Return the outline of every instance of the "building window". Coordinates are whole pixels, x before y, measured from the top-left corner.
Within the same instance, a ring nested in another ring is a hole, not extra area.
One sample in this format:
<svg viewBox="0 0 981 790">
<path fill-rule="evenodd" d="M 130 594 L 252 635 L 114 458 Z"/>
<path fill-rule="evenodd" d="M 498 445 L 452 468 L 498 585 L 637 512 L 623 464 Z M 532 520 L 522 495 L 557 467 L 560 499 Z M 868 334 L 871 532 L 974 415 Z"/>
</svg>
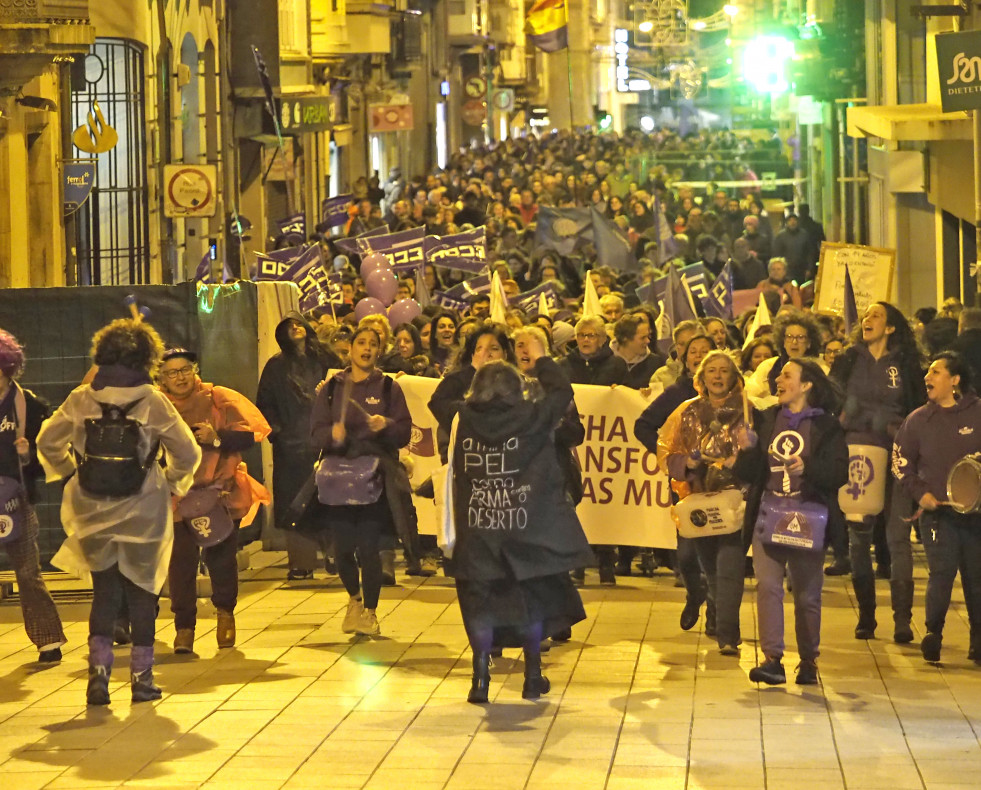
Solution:
<svg viewBox="0 0 981 790">
<path fill-rule="evenodd" d="M 149 225 L 146 140 L 144 50 L 138 43 L 120 39 L 99 38 L 71 74 L 73 129 L 87 124 L 97 102 L 106 123 L 118 134 L 118 143 L 107 152 L 96 155 L 98 173 L 89 199 L 76 214 L 77 282 L 81 285 L 123 285 L 149 283 L 150 276 Z M 75 155 L 82 158 L 90 155 L 76 150 Z"/>
</svg>

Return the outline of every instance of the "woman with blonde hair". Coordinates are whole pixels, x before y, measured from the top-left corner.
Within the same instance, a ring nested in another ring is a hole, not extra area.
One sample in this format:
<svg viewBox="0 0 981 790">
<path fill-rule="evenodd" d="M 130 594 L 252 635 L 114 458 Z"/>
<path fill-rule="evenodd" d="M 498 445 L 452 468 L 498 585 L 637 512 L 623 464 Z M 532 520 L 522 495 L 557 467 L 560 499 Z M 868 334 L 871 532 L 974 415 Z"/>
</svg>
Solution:
<svg viewBox="0 0 981 790">
<path fill-rule="evenodd" d="M 735 440 L 735 432 L 745 426 L 747 411 L 742 377 L 731 356 L 722 350 L 714 350 L 705 355 L 695 374 L 694 383 L 698 396 L 683 403 L 668 419 L 659 436 L 658 457 L 670 475 L 672 488 L 683 502 L 688 496 L 741 488 L 732 470 L 738 450 Z M 708 599 L 716 613 L 716 634 L 721 653 L 728 656 L 737 655 L 740 642 L 739 613 L 743 590 L 745 546 L 742 534 L 741 510 L 736 526 L 726 534 L 708 534 L 693 541 L 703 571 L 708 583 Z"/>
</svg>

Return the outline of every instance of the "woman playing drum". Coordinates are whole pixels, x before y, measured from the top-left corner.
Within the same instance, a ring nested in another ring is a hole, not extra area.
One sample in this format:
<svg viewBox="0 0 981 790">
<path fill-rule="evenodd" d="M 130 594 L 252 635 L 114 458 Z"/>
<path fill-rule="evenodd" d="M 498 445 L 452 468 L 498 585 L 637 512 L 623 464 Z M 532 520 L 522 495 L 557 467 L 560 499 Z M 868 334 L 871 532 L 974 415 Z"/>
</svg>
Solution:
<svg viewBox="0 0 981 790">
<path fill-rule="evenodd" d="M 893 474 L 922 508 L 921 534 L 929 569 L 926 597 L 926 634 L 921 641 L 921 651 L 926 662 L 940 661 L 943 630 L 955 577 L 959 567 L 970 627 L 969 658 L 977 663 L 981 660 L 981 515 L 976 511 L 959 513 L 948 500 L 947 481 L 952 468 L 964 457 L 981 451 L 981 401 L 973 391 L 969 367 L 960 355 L 946 350 L 935 357 L 925 377 L 928 402 L 911 413 L 897 432 L 893 453 Z"/>
</svg>

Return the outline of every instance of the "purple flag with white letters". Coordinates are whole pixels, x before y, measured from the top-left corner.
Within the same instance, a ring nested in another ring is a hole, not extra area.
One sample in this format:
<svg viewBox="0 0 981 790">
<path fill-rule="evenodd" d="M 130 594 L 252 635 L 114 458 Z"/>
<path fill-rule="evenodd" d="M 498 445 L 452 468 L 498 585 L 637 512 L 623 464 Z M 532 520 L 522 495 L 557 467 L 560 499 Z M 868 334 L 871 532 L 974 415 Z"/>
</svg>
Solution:
<svg viewBox="0 0 981 790">
<path fill-rule="evenodd" d="M 321 222 L 329 227 L 335 227 L 344 224 L 348 218 L 348 207 L 354 196 L 349 193 L 335 197 L 327 198 L 322 202 L 321 211 Z"/>
<path fill-rule="evenodd" d="M 487 266 L 485 250 L 485 227 L 481 227 L 445 236 L 426 236 L 424 240 L 425 261 L 435 265 L 476 273 L 480 272 Z"/>
</svg>

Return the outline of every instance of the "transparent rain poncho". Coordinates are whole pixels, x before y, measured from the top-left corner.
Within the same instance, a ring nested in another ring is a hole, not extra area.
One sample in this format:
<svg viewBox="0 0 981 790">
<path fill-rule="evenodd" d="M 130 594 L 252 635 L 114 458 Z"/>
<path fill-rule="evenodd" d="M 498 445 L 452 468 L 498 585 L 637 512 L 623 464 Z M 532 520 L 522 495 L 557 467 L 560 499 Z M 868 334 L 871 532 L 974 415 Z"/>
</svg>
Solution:
<svg viewBox="0 0 981 790">
<path fill-rule="evenodd" d="M 71 476 L 64 488 L 60 519 L 68 537 L 52 560 L 54 566 L 85 579 L 94 571 L 103 571 L 117 564 L 124 577 L 153 594 L 159 594 L 166 579 L 173 540 L 171 494 L 182 496 L 190 489 L 201 452 L 190 429 L 167 398 L 150 384 L 131 387 L 107 387 L 97 391 L 87 384 L 75 389 L 53 415 L 43 425 L 37 439 L 38 454 L 50 482 Z M 82 490 L 75 474 L 75 454 L 84 452 L 85 437 L 84 420 L 101 416 L 100 402 L 123 405 L 140 399 L 128 415 L 143 425 L 140 449 L 145 456 L 158 440 L 167 467 L 152 463 L 141 490 L 133 496 L 109 499 L 92 497 Z"/>
</svg>

